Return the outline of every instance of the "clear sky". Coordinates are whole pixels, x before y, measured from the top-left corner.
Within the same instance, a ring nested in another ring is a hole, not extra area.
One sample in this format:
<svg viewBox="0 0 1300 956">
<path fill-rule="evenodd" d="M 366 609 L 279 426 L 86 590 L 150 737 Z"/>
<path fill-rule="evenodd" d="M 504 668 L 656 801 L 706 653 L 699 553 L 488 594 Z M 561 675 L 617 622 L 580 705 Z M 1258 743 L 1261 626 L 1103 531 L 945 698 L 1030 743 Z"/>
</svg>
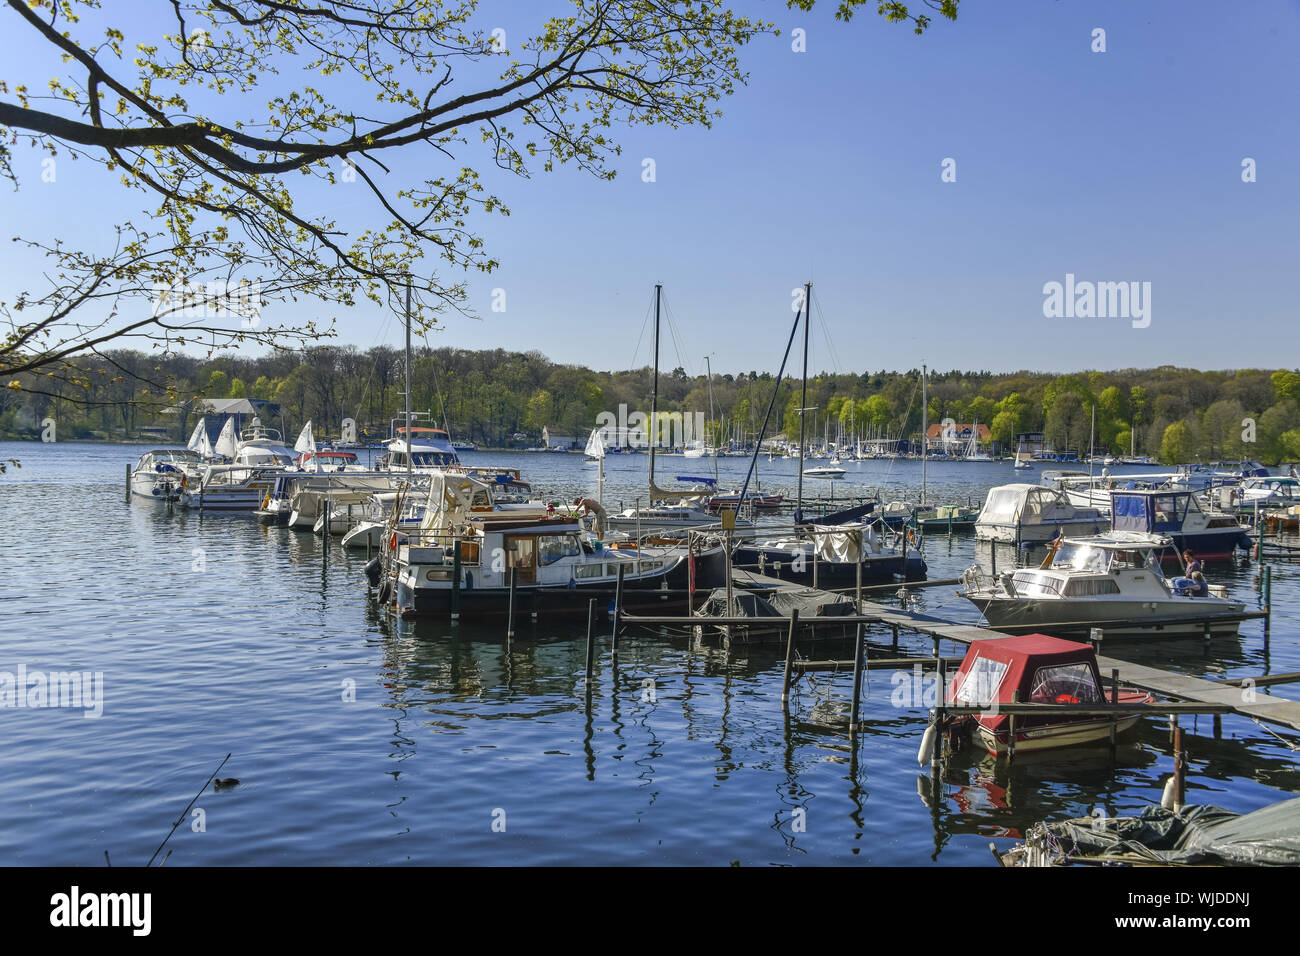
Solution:
<svg viewBox="0 0 1300 956">
<path fill-rule="evenodd" d="M 464 154 L 512 209 L 510 218 L 484 217 L 476 224 L 501 269 L 469 280 L 478 321 L 454 317 L 428 340 L 439 347 L 538 349 L 554 359 L 616 370 L 648 361 L 642 329 L 654 282 L 662 282 L 692 373 L 712 354 L 714 371 L 776 370 L 789 328 L 791 289 L 809 279 L 829 338 L 818 329 L 812 368 L 845 371 L 917 367 L 1063 371 L 1171 364 L 1208 368 L 1293 366 L 1300 351 L 1296 290 L 1300 244 L 1300 0 L 1268 0 L 1237 6 L 1185 0 L 963 0 L 956 23 L 937 18 L 923 37 L 880 19 L 868 3 L 848 25 L 834 21 L 832 0 L 807 15 L 768 1 L 742 5 L 782 29 L 741 52 L 751 81 L 723 103 L 724 117 L 711 129 L 622 128 L 618 179 L 606 184 L 568 168 L 528 180 L 487 173 L 485 155 L 471 147 Z M 104 244 L 112 222 L 143 205 L 85 162 L 61 169 L 57 184 L 44 184 L 28 153 L 20 192 L 0 192 L 2 232 Z M 1150 325 L 1142 329 L 1123 318 L 1046 318 L 1043 286 L 1071 274 L 1079 281 L 1150 282 Z M 361 346 L 401 343 L 393 317 L 368 305 L 337 314 L 340 341 Z M 483 1 L 477 25 L 524 32 L 561 3 Z M 0 78 L 45 81 L 8 12 L 0 25 Z M 0 299 L 33 286 L 31 261 L 9 247 L 0 261 Z M 342 219 L 368 225 L 360 183 L 333 203 Z M 309 304 L 277 307 L 274 322 L 335 311 Z M 393 168 L 396 181 L 434 168 L 424 153 Z M 153 29 L 137 2 L 132 42 Z M 795 26 L 806 30 L 806 53 L 790 49 Z M 506 291 L 506 312 L 491 311 L 494 288 Z M 655 159 L 656 182 L 641 181 L 645 157 Z M 1256 163 L 1257 182 L 1242 182 L 1242 161 Z M 1105 29 L 1105 53 L 1092 51 L 1095 28 Z M 956 182 L 940 180 L 947 158 L 955 161 Z"/>
</svg>

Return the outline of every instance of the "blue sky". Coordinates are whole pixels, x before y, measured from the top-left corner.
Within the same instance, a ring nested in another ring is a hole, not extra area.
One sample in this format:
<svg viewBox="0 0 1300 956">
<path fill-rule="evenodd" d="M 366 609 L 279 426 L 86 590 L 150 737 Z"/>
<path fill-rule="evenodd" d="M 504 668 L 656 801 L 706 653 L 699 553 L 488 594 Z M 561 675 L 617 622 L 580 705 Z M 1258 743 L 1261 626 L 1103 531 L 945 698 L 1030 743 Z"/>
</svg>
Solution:
<svg viewBox="0 0 1300 956">
<path fill-rule="evenodd" d="M 770 2 L 744 5 L 783 31 L 752 43 L 742 54 L 751 82 L 723 103 L 724 117 L 711 129 L 623 128 L 618 179 L 606 184 L 569 168 L 525 180 L 484 173 L 513 215 L 475 223 L 501 269 L 469 280 L 477 321 L 454 316 L 428 340 L 439 347 L 538 349 L 557 360 L 618 369 L 648 361 L 642 327 L 654 282 L 663 282 L 691 372 L 711 353 L 715 371 L 775 370 L 789 328 L 791 289 L 809 279 L 830 340 L 815 324 L 813 368 L 847 371 L 918 367 L 1051 371 L 1173 364 L 1206 368 L 1257 367 L 1291 363 L 1300 343 L 1295 290 L 1300 214 L 1300 2 L 1269 0 L 1234 9 L 1208 3 L 964 0 L 957 23 L 937 19 L 923 37 L 879 19 L 870 3 L 848 25 L 834 21 L 832 0 L 807 15 Z M 19 168 L 23 189 L 0 194 L 3 233 L 107 242 L 111 223 L 143 205 L 84 162 L 43 185 L 37 168 Z M 1043 316 L 1043 285 L 1071 273 L 1079 280 L 1151 282 L 1151 325 L 1139 330 L 1123 319 L 1050 319 Z M 277 307 L 272 322 L 337 313 L 340 341 L 363 346 L 401 343 L 393 317 L 370 305 L 343 312 L 309 304 Z M 484 1 L 477 24 L 516 36 L 560 4 Z M 5 79 L 45 79 L 9 18 L 0 34 Z M 0 299 L 30 285 L 31 261 L 9 247 L 0 263 Z M 371 225 L 358 183 L 356 196 L 330 202 L 351 226 Z M 394 186 L 434 166 L 423 154 L 394 166 Z M 793 27 L 806 30 L 806 53 L 790 50 Z M 940 181 L 943 159 L 956 160 L 956 183 Z M 506 312 L 491 312 L 492 289 L 506 290 Z M 1257 182 L 1241 182 L 1244 157 L 1257 163 Z M 1092 53 L 1092 30 L 1106 30 L 1106 53 Z M 656 160 L 656 182 L 640 179 L 644 157 Z M 471 147 L 463 157 L 484 170 L 483 154 Z"/>
</svg>

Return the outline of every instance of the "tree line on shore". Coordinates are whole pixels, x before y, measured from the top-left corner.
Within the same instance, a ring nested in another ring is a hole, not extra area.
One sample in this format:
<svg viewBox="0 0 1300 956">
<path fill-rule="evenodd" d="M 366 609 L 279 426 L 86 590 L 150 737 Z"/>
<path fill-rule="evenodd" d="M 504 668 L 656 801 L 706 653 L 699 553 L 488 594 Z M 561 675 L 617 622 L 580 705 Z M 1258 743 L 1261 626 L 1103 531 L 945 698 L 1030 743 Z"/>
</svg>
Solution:
<svg viewBox="0 0 1300 956">
<path fill-rule="evenodd" d="M 1056 374 L 1039 372 L 931 371 L 927 387 L 929 423 L 987 424 L 994 452 L 1014 453 L 1017 435 L 1041 431 L 1048 446 L 1086 452 L 1095 411 L 1097 451 L 1146 454 L 1168 463 L 1245 458 L 1272 463 L 1300 459 L 1300 371 L 1269 369 L 1210 371 L 1164 367 Z M 212 360 L 117 350 L 81 360 L 75 374 L 19 378 L 0 393 L 0 439 L 38 438 L 43 420 L 55 419 L 60 439 L 184 439 L 204 398 L 253 398 L 278 403 L 283 424 L 295 429 L 312 419 L 317 435 L 338 435 L 344 418 L 352 418 L 373 438 L 387 437 L 389 420 L 402 414 L 405 373 L 402 351 L 382 346 L 367 350 L 331 345 L 254 357 L 225 356 Z M 544 426 L 551 434 L 585 438 L 602 412 L 650 409 L 652 369 L 609 371 L 553 362 L 540 353 L 424 347 L 415 351 L 411 368 L 412 406 L 448 428 L 453 438 L 494 447 L 537 444 Z M 921 429 L 920 369 L 851 373 L 820 373 L 807 380 L 806 428 L 810 441 L 876 437 L 916 441 Z M 706 416 L 710 442 L 752 442 L 761 428 L 776 379 L 771 372 L 715 372 L 711 385 L 704 374 L 691 375 L 679 367 L 659 375 L 659 409 Z M 795 438 L 799 433 L 800 381 L 784 379 L 766 435 Z"/>
</svg>

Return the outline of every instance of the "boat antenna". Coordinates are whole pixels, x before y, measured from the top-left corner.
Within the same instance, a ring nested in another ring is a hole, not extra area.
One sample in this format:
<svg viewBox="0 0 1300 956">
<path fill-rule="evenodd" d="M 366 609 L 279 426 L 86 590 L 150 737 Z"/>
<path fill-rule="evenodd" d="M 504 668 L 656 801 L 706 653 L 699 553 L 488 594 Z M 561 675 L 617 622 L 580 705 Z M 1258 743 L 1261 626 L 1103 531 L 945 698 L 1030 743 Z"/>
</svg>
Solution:
<svg viewBox="0 0 1300 956">
<path fill-rule="evenodd" d="M 714 409 L 712 383 L 711 366 L 710 358 L 707 354 L 705 357 L 708 380 L 708 388 L 710 407 L 710 413 L 709 418 L 710 426 L 714 426 Z M 719 474 L 717 458 L 717 450 L 716 436 L 715 434 L 714 455 L 713 453 L 715 477 L 715 490 L 719 480 Z M 712 429 L 706 429 L 706 433 Z M 707 439 L 705 445 L 707 451 Z"/>
</svg>

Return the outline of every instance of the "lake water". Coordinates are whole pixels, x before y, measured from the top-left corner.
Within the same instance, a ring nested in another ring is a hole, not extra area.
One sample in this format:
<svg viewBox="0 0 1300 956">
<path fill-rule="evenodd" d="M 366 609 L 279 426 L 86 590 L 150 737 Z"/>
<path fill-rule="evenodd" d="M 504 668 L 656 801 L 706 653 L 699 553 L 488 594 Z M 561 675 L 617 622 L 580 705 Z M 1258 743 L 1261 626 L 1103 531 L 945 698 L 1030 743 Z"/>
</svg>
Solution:
<svg viewBox="0 0 1300 956">
<path fill-rule="evenodd" d="M 0 457 L 23 460 L 0 479 L 0 671 L 89 671 L 103 674 L 102 716 L 90 719 L 77 709 L 0 708 L 0 861 L 10 864 L 100 865 L 145 863 L 223 756 L 238 787 L 205 792 L 169 843 L 169 865 L 560 864 L 991 864 L 990 839 L 1004 849 L 1038 820 L 1134 812 L 1157 801 L 1173 765 L 1167 724 L 1148 719 L 1112 755 L 1104 745 L 1007 762 L 959 754 L 950 764 L 937 800 L 915 758 L 927 711 L 893 706 L 894 678 L 872 672 L 855 753 L 847 733 L 851 673 L 799 682 L 786 724 L 780 705 L 783 647 L 690 647 L 683 638 L 631 636 L 612 661 L 606 639 L 587 709 L 582 625 L 523 622 L 509 643 L 500 626 L 394 621 L 368 600 L 362 569 L 366 559 L 303 532 L 264 527 L 246 515 L 199 514 L 140 499 L 123 502 L 124 468 L 145 449 L 134 445 L 1 443 Z M 1293 752 L 1245 718 L 1227 717 L 1217 740 L 1208 717 L 1188 721 L 1189 800 L 1250 811 L 1300 790 Z M 1300 670 L 1297 575 L 1285 564 L 1274 567 L 1272 643 L 1265 652 L 1260 621 L 1247 622 L 1237 639 L 1163 641 L 1106 652 L 1190 673 L 1225 677 Z M 543 496 L 557 501 L 595 492 L 596 468 L 571 455 L 474 453 L 466 461 L 518 465 Z M 961 500 L 1018 479 L 1008 463 L 930 465 L 930 500 Z M 836 495 L 879 489 L 885 500 L 916 496 L 919 462 L 851 462 Z M 976 559 L 974 537 L 930 537 L 925 546 L 931 577 L 954 577 Z M 645 489 L 645 455 L 608 460 L 605 501 L 630 505 Z M 978 615 L 947 586 L 913 593 L 914 608 L 973 623 Z M 1210 578 L 1257 606 L 1255 564 L 1210 568 Z M 764 489 L 794 488 L 794 462 L 759 462 Z M 712 460 L 662 461 L 659 475 L 711 474 Z M 747 460 L 723 459 L 723 477 L 742 477 Z M 801 651 L 846 657 L 852 649 L 834 643 Z M 904 640 L 909 649 L 928 655 L 929 640 Z M 1260 691 L 1293 697 L 1296 686 Z"/>
</svg>

